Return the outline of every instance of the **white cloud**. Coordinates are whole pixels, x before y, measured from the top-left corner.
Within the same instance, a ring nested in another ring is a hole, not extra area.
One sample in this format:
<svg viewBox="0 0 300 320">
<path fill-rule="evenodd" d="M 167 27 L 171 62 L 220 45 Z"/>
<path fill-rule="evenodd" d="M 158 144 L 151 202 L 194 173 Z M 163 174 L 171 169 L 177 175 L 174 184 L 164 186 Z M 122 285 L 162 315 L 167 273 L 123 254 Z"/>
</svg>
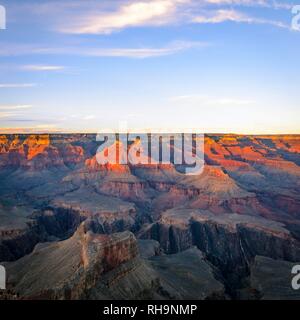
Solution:
<svg viewBox="0 0 300 320">
<path fill-rule="evenodd" d="M 109 48 L 85 47 L 81 46 L 73 47 L 39 47 L 33 44 L 30 51 L 28 44 L 23 49 L 21 45 L 18 46 L 18 55 L 36 54 L 59 55 L 73 55 L 99 57 L 117 57 L 140 58 L 145 58 L 163 56 L 175 54 L 179 52 L 195 48 L 205 47 L 209 45 L 208 43 L 197 41 L 174 41 L 163 47 L 152 47 L 126 48 Z M 37 71 L 57 71 L 65 69 L 65 66 L 36 65 L 26 65 L 21 67 L 22 70 Z M 6 51 L 0 51 L 0 56 L 10 56 L 10 52 L 16 52 L 14 49 L 14 44 L 10 45 L 6 45 Z"/>
<path fill-rule="evenodd" d="M 83 11 L 79 15 L 78 11 L 72 19 L 73 23 L 63 21 L 58 30 L 65 33 L 84 34 L 110 34 L 127 28 L 148 26 L 173 25 L 177 23 L 183 24 L 194 23 L 221 23 L 227 21 L 233 21 L 247 23 L 268 24 L 279 27 L 286 27 L 283 22 L 257 18 L 235 11 L 234 7 L 260 7 L 272 9 L 289 9 L 293 6 L 289 3 L 284 3 L 274 0 L 142 0 L 138 1 L 129 1 L 120 5 L 120 2 L 115 2 L 116 4 L 113 9 L 105 10 L 96 8 L 93 13 Z"/>
<path fill-rule="evenodd" d="M 6 118 L 14 117 L 18 116 L 23 115 L 25 110 L 28 109 L 32 108 L 32 106 L 30 105 L 0 105 L 0 117 L 1 119 Z"/>
<path fill-rule="evenodd" d="M 86 115 L 88 116 L 85 116 L 84 115 L 83 120 L 91 120 L 97 118 L 93 115 Z"/>
<path fill-rule="evenodd" d="M 211 4 L 226 5 L 247 5 L 245 6 L 253 5 L 258 6 L 265 5 L 269 2 L 266 0 L 206 0 L 204 1 Z"/>
<path fill-rule="evenodd" d="M 237 106 L 250 105 L 255 103 L 255 101 L 248 99 L 232 98 L 224 97 L 218 98 L 205 96 L 197 95 L 183 95 L 179 96 L 171 97 L 169 100 L 176 103 L 195 104 L 199 105 L 222 106 Z"/>
<path fill-rule="evenodd" d="M 208 46 L 208 43 L 200 42 L 178 41 L 171 43 L 164 47 L 158 48 L 110 48 L 88 49 L 77 52 L 80 54 L 88 56 L 101 57 L 117 57 L 140 58 L 146 58 L 164 56 L 172 55 L 180 52 L 194 48 L 198 48 Z"/>
<path fill-rule="evenodd" d="M 249 22 L 250 20 L 247 16 L 241 13 L 234 10 L 225 10 L 221 9 L 223 10 L 212 11 L 210 12 L 206 12 L 202 15 L 201 15 L 194 17 L 192 21 L 196 23 L 220 23 L 226 21 L 245 22 Z"/>
<path fill-rule="evenodd" d="M 17 114 L 10 112 L 1 112 L 0 110 L 0 119 L 5 118 L 12 117 L 10 116 L 14 116 Z"/>
<path fill-rule="evenodd" d="M 76 24 L 61 27 L 60 31 L 68 33 L 87 34 L 109 34 L 115 31 L 119 31 L 125 28 L 137 26 L 154 26 L 166 24 L 173 20 L 179 5 L 190 2 L 189 0 L 146 0 L 142 1 L 127 2 L 112 12 L 101 12 L 98 14 L 88 14 L 80 19 L 76 19 Z"/>
<path fill-rule="evenodd" d="M 33 107 L 30 105 L 0 105 L 0 110 L 18 110 L 29 109 Z"/>
<path fill-rule="evenodd" d="M 63 66 L 45 65 L 25 65 L 20 69 L 31 71 L 58 71 L 63 70 L 66 68 Z"/>
<path fill-rule="evenodd" d="M 261 7 L 277 9 L 282 9 L 289 10 L 291 9 L 293 5 L 292 3 L 282 2 L 274 0 L 205 0 L 206 3 L 217 5 L 225 5 L 242 6 L 257 7 Z"/>
<path fill-rule="evenodd" d="M 70 1 L 62 0 L 54 0 L 50 2 L 35 2 L 34 5 L 30 4 L 20 4 L 14 7 L 15 15 L 18 15 L 18 21 L 23 19 L 28 20 L 36 19 L 43 24 L 48 24 L 49 29 L 61 32 L 75 34 L 109 34 L 129 28 L 138 27 L 146 27 L 168 25 L 187 24 L 192 23 L 194 19 L 200 15 L 205 17 L 214 11 L 220 10 L 233 10 L 237 8 L 242 8 L 255 7 L 273 10 L 290 10 L 293 4 L 291 0 L 287 1 L 273 0 L 113 0 L 104 0 L 100 1 L 92 0 L 74 0 Z M 262 21 L 251 15 L 251 23 L 261 23 Z M 280 26 L 284 23 L 275 21 L 268 23 L 275 26 Z M 0 53 L 6 50 L 5 46 L 1 46 Z M 18 54 L 18 50 L 10 52 L 11 55 Z"/>
<path fill-rule="evenodd" d="M 270 20 L 252 17 L 245 14 L 241 12 L 234 10 L 229 10 L 222 9 L 218 10 L 205 11 L 202 15 L 195 16 L 192 21 L 195 23 L 206 24 L 210 23 L 211 24 L 215 24 L 224 22 L 228 21 L 240 23 L 257 24 L 267 24 L 282 28 L 289 28 L 291 27 L 279 21 Z"/>
<path fill-rule="evenodd" d="M 2 83 L 1 85 L 0 83 L 0 88 L 29 88 L 34 87 L 37 85 L 34 83 Z"/>
</svg>

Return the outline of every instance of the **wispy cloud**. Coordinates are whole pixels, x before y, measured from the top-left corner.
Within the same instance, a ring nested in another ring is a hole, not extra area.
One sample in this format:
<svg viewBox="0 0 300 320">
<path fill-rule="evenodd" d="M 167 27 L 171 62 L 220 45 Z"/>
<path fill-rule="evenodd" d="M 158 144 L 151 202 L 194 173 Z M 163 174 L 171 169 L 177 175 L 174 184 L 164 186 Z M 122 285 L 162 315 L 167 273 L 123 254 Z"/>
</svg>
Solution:
<svg viewBox="0 0 300 320">
<path fill-rule="evenodd" d="M 228 21 L 233 21 L 242 23 L 261 24 L 267 24 L 279 27 L 287 27 L 282 21 L 276 21 L 260 18 L 236 11 L 236 7 L 259 7 L 277 10 L 283 9 L 288 10 L 292 7 L 291 3 L 277 1 L 275 0 L 142 0 L 138 1 L 126 1 L 125 4 L 116 1 L 114 7 L 109 10 L 97 9 L 92 13 L 86 12 L 76 13 L 74 19 L 62 23 L 57 30 L 61 32 L 75 34 L 109 34 L 120 31 L 127 28 L 156 26 L 180 24 L 199 23 L 220 23 Z"/>
<path fill-rule="evenodd" d="M 255 101 L 250 99 L 246 99 L 234 98 L 224 97 L 218 98 L 205 96 L 197 95 L 183 95 L 179 96 L 175 96 L 168 99 L 172 102 L 179 103 L 192 104 L 196 104 L 200 106 L 202 105 L 219 106 L 237 106 L 250 105 L 255 103 Z"/>
<path fill-rule="evenodd" d="M 30 46 L 26 45 L 22 49 L 22 45 L 18 45 L 18 55 L 42 55 L 40 54 L 49 55 L 66 55 L 75 56 L 73 55 L 92 57 L 117 57 L 140 58 L 144 58 L 164 56 L 175 54 L 179 52 L 195 48 L 199 48 L 209 46 L 209 43 L 197 41 L 174 41 L 162 47 L 145 47 L 131 48 L 121 47 L 117 48 L 109 47 L 88 47 L 84 46 L 70 47 L 67 46 L 63 47 L 47 47 L 32 45 L 30 50 Z M 66 67 L 62 66 L 40 65 L 26 65 L 21 67 L 22 70 L 37 71 L 60 71 L 65 69 Z M 16 52 L 14 49 L 14 44 L 6 44 L 6 51 L 0 51 L 0 56 L 10 56 L 10 52 Z"/>
<path fill-rule="evenodd" d="M 87 115 L 83 117 L 83 120 L 92 120 L 96 118 L 95 115 Z"/>
<path fill-rule="evenodd" d="M 0 105 L 0 110 L 21 110 L 28 109 L 32 108 L 32 105 Z"/>
<path fill-rule="evenodd" d="M 189 0 L 157 0 L 147 1 L 132 1 L 122 5 L 114 10 L 113 12 L 101 12 L 98 14 L 89 14 L 78 19 L 73 24 L 59 28 L 61 32 L 83 34 L 107 34 L 127 28 L 138 26 L 156 26 L 165 24 L 171 22 L 174 18 L 179 5 L 190 2 Z"/>
<path fill-rule="evenodd" d="M 26 110 L 30 109 L 33 107 L 30 105 L 0 105 L 0 119 L 4 119 L 7 120 L 7 118 L 12 118 L 20 116 L 22 116 Z"/>
<path fill-rule="evenodd" d="M 263 20 L 253 14 L 253 10 L 246 10 L 249 8 L 262 8 L 271 10 L 290 10 L 295 3 L 291 0 L 284 1 L 278 0 L 117 0 L 113 1 L 109 0 L 98 1 L 90 0 L 83 1 L 77 0 L 68 1 L 64 0 L 59 1 L 54 0 L 50 2 L 41 2 L 18 4 L 14 10 L 19 19 L 37 20 L 43 25 L 47 25 L 47 28 L 59 32 L 73 34 L 99 34 L 106 35 L 121 31 L 128 28 L 145 27 L 151 27 L 189 24 L 194 22 L 196 18 L 213 16 L 217 15 L 218 10 L 238 10 L 242 9 L 249 14 L 247 19 L 238 19 L 242 23 L 256 23 L 261 24 Z M 283 21 L 272 21 L 271 17 L 270 20 L 266 19 L 265 23 L 275 26 L 282 27 Z M 202 19 L 202 23 L 211 23 L 211 20 Z M 5 46 L 1 46 L 0 51 L 6 51 Z M 11 52 L 11 55 L 18 54 L 17 50 Z M 227 21 L 236 21 L 223 19 L 219 23 Z"/>
<path fill-rule="evenodd" d="M 64 66 L 46 65 L 25 65 L 21 67 L 21 69 L 29 71 L 60 71 L 65 69 L 65 67 Z"/>
<path fill-rule="evenodd" d="M 196 23 L 221 23 L 226 21 L 245 22 L 249 22 L 250 20 L 245 14 L 238 12 L 234 10 L 219 10 L 215 11 L 213 10 L 210 12 L 205 12 L 201 15 L 194 17 L 192 21 Z"/>
<path fill-rule="evenodd" d="M 205 0 L 203 1 L 210 4 L 221 5 L 244 6 L 255 7 L 261 7 L 279 9 L 284 9 L 289 10 L 291 9 L 293 5 L 292 3 L 284 2 L 273 0 Z"/>
<path fill-rule="evenodd" d="M 245 14 L 241 12 L 234 10 L 229 10 L 222 9 L 216 10 L 206 11 L 199 15 L 194 17 L 192 20 L 194 23 L 207 24 L 213 24 L 222 23 L 228 21 L 240 23 L 257 24 L 267 24 L 282 28 L 290 28 L 290 26 L 280 21 L 271 20 L 252 17 Z"/>
<path fill-rule="evenodd" d="M 37 86 L 37 84 L 33 83 L 3 83 L 1 84 L 0 82 L 0 88 L 29 88 Z"/>
<path fill-rule="evenodd" d="M 17 115 L 16 114 L 11 112 L 5 112 L 7 111 L 4 112 L 0 111 L 0 119 L 6 118 L 9 117 Z"/>
<path fill-rule="evenodd" d="M 164 47 L 158 48 L 145 47 L 143 48 L 106 48 L 92 49 L 94 48 L 83 50 L 78 52 L 78 54 L 89 56 L 100 57 L 117 57 L 140 58 L 146 58 L 164 56 L 172 55 L 177 53 L 191 49 L 196 48 L 204 47 L 209 45 L 208 43 L 200 42 L 177 41 L 169 44 Z"/>
</svg>

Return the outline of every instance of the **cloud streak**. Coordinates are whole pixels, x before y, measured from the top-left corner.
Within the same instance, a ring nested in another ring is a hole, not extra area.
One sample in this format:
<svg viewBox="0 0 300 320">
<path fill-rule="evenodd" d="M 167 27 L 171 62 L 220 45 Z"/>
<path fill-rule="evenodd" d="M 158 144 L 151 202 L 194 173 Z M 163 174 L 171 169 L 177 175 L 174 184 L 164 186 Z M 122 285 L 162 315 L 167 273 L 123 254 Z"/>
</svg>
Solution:
<svg viewBox="0 0 300 320">
<path fill-rule="evenodd" d="M 65 67 L 64 66 L 46 65 L 25 65 L 21 67 L 21 69 L 29 71 L 38 71 L 36 72 L 43 71 L 60 71 L 65 69 Z"/>
<path fill-rule="evenodd" d="M 0 88 L 31 88 L 37 86 L 37 84 L 33 83 L 3 83 L 1 84 L 0 82 Z"/>
<path fill-rule="evenodd" d="M 232 98 L 224 97 L 218 98 L 205 96 L 197 95 L 182 95 L 180 96 L 176 96 L 169 99 L 172 102 L 177 103 L 194 104 L 198 104 L 199 106 L 203 105 L 216 106 L 242 106 L 251 105 L 255 103 L 255 101 L 248 99 Z"/>
<path fill-rule="evenodd" d="M 81 46 L 73 47 L 41 47 L 34 45 L 32 45 L 30 50 L 28 45 L 22 47 L 22 45 L 18 45 L 18 52 L 14 54 L 23 55 L 62 55 L 96 57 L 116 57 L 139 58 L 144 58 L 157 57 L 171 55 L 184 51 L 197 48 L 206 47 L 210 45 L 209 43 L 197 41 L 174 41 L 162 47 L 151 47 L 129 48 L 109 48 L 85 47 Z M 22 70 L 33 71 L 60 71 L 65 69 L 65 66 L 38 65 L 26 65 L 21 67 Z M 9 56 L 12 51 L 16 52 L 14 49 L 14 44 L 6 44 L 6 51 L 0 51 L 0 56 Z"/>
<path fill-rule="evenodd" d="M 30 105 L 0 105 L 0 119 L 4 119 L 18 116 L 23 115 L 25 110 L 31 109 L 33 107 Z"/>
<path fill-rule="evenodd" d="M 165 56 L 171 55 L 185 51 L 191 49 L 205 47 L 209 45 L 208 43 L 200 42 L 177 41 L 172 43 L 171 43 L 164 47 L 158 48 L 109 48 L 89 49 L 80 51 L 77 53 L 85 56 L 104 57 L 117 57 L 138 58 L 145 58 Z"/>
<path fill-rule="evenodd" d="M 282 2 L 274 0 L 205 0 L 205 2 L 209 4 L 220 5 L 242 6 L 247 7 L 260 7 L 278 9 L 282 9 L 289 10 L 291 9 L 293 5 L 292 3 Z"/>
<path fill-rule="evenodd" d="M 72 25 L 65 26 L 60 29 L 60 32 L 80 34 L 107 34 L 127 28 L 138 26 L 159 26 L 170 22 L 173 20 L 179 5 L 189 2 L 189 0 L 154 0 L 150 1 L 141 1 L 129 2 L 122 5 L 113 12 L 104 12 L 97 14 L 91 14 L 78 19 L 76 23 Z"/>
<path fill-rule="evenodd" d="M 30 105 L 0 105 L 0 110 L 18 110 L 29 109 L 33 107 Z"/>
<path fill-rule="evenodd" d="M 258 7 L 276 10 L 290 10 L 293 4 L 280 2 L 273 0 L 190 0 L 142 0 L 140 1 L 128 1 L 124 4 L 117 2 L 117 6 L 113 9 L 106 11 L 96 9 L 94 13 L 86 12 L 76 13 L 76 17 L 72 18 L 73 23 L 63 23 L 56 29 L 60 32 L 74 34 L 109 34 L 120 31 L 124 29 L 136 27 L 155 27 L 164 25 L 168 25 L 202 23 L 222 23 L 228 21 L 252 24 L 266 24 L 278 27 L 287 27 L 282 21 L 278 21 L 263 19 L 253 16 L 249 16 L 242 12 L 236 11 L 235 7 Z"/>
<path fill-rule="evenodd" d="M 290 26 L 278 21 L 256 18 L 249 16 L 241 12 L 234 10 L 229 10 L 221 9 L 216 11 L 205 12 L 201 15 L 194 17 L 192 21 L 195 23 L 204 24 L 216 24 L 230 21 L 231 22 L 243 23 L 254 24 L 267 24 L 272 25 L 277 27 L 290 29 Z"/>
</svg>

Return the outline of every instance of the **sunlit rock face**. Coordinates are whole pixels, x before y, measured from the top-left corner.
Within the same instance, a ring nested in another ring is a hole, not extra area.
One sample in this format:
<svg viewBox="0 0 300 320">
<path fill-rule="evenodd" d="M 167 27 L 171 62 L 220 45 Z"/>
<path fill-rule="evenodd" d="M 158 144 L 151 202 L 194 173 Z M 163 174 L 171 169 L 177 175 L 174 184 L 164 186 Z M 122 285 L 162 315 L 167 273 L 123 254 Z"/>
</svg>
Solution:
<svg viewBox="0 0 300 320">
<path fill-rule="evenodd" d="M 185 293 L 192 292 L 196 299 L 224 298 L 229 299 L 260 299 L 278 296 L 274 292 L 276 285 L 272 279 L 271 261 L 276 261 L 276 272 L 285 281 L 281 271 L 300 260 L 300 135 L 273 136 L 205 135 L 205 166 L 202 174 L 191 176 L 185 175 L 179 166 L 172 163 L 160 164 L 151 164 L 151 156 L 147 157 L 148 164 L 115 163 L 99 164 L 96 155 L 99 144 L 93 134 L 0 135 L 0 262 L 4 261 L 11 272 L 10 285 L 12 295 L 22 298 L 79 299 L 123 299 L 130 298 L 151 299 L 155 298 L 176 299 L 193 298 Z M 52 273 L 52 278 L 46 276 L 38 283 L 37 277 L 27 278 L 30 268 L 39 276 L 40 267 Z M 120 142 L 107 147 L 106 153 L 117 147 L 123 150 L 121 160 L 125 163 L 126 151 Z M 295 297 L 287 288 L 278 295 Z M 67 255 L 68 249 L 72 254 L 72 258 Z M 201 281 L 207 285 L 201 287 Z M 29 285 L 32 291 L 26 291 Z"/>
</svg>

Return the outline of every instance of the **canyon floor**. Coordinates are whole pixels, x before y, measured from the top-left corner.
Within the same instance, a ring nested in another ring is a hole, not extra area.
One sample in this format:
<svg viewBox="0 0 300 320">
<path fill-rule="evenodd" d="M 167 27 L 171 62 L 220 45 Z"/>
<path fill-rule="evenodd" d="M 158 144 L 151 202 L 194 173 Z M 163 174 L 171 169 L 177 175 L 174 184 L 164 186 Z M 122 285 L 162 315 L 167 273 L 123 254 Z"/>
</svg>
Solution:
<svg viewBox="0 0 300 320">
<path fill-rule="evenodd" d="M 300 299 L 300 291 L 292 289 L 292 267 L 300 262 L 300 135 L 275 136 L 205 135 L 205 168 L 200 175 L 188 176 L 180 172 L 176 165 L 98 165 L 95 156 L 99 144 L 93 134 L 47 134 L 41 135 L 0 135 L 0 264 L 6 268 L 7 278 L 7 291 L 0 291 L 0 299 L 227 299 Z"/>
</svg>

